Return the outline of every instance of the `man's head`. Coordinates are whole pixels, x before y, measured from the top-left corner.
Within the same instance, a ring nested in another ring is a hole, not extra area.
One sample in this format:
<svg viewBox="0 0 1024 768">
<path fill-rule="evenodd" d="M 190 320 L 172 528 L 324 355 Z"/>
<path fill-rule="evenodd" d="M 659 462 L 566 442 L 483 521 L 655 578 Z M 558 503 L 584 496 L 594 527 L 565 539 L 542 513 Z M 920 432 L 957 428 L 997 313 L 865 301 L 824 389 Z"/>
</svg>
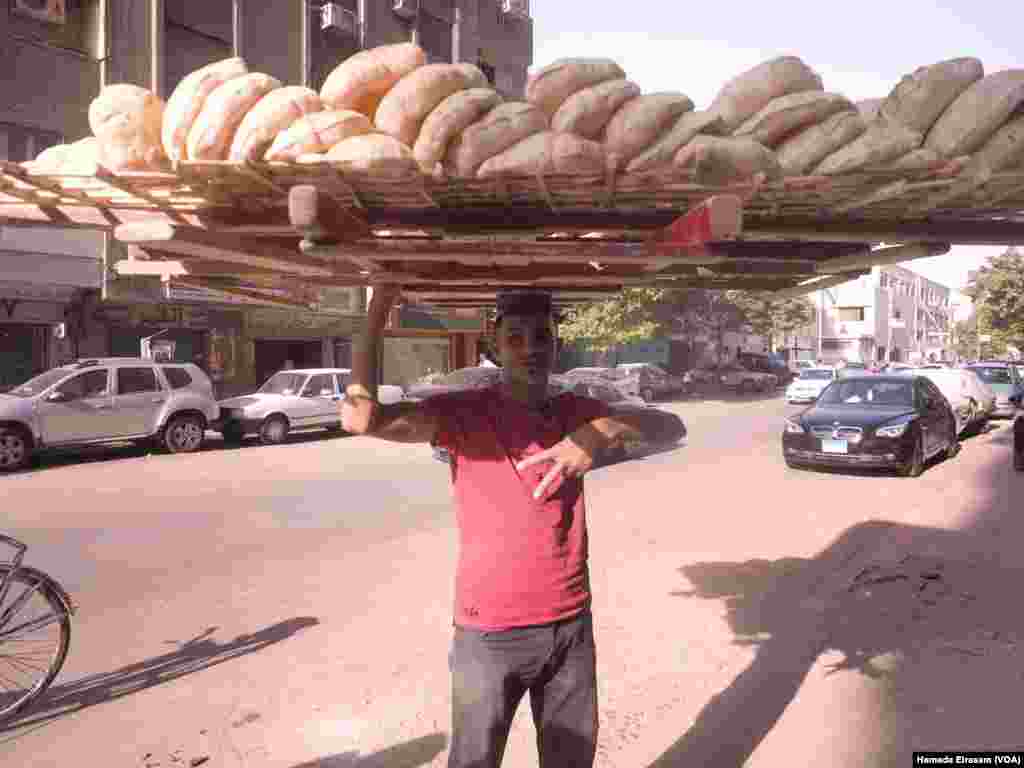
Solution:
<svg viewBox="0 0 1024 768">
<path fill-rule="evenodd" d="M 503 291 L 498 294 L 495 323 L 495 343 L 499 362 L 504 369 L 508 378 L 526 382 L 548 377 L 555 362 L 557 330 L 557 317 L 554 311 L 551 294 L 543 291 Z"/>
</svg>

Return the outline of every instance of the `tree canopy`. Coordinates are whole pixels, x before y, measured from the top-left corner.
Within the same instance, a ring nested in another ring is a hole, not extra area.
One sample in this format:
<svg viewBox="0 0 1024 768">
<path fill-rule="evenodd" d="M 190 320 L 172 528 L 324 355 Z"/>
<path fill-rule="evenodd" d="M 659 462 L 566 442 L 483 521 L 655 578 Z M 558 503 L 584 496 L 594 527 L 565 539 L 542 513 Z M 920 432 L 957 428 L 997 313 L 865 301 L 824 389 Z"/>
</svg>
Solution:
<svg viewBox="0 0 1024 768">
<path fill-rule="evenodd" d="M 1003 345 L 1010 344 L 1019 348 L 1024 344 L 1024 255 L 1014 246 L 1000 254 L 989 258 L 988 263 L 981 267 L 971 284 L 964 292 L 976 304 L 979 333 L 992 334 L 994 343 L 998 339 Z"/>
</svg>

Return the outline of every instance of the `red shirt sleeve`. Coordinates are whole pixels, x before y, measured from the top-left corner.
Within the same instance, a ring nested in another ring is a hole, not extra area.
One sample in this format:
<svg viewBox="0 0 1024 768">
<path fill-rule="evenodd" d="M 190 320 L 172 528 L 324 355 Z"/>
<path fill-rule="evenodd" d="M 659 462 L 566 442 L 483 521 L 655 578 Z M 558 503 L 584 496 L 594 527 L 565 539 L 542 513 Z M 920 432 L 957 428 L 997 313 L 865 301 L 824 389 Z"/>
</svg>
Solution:
<svg viewBox="0 0 1024 768">
<path fill-rule="evenodd" d="M 463 430 L 459 416 L 461 398 L 458 397 L 458 393 L 438 395 L 425 400 L 422 406 L 436 420 L 438 427 L 432 446 L 445 449 L 453 453 L 457 453 L 462 440 Z"/>
<path fill-rule="evenodd" d="M 570 434 L 584 424 L 599 418 L 609 417 L 612 413 L 608 405 L 601 400 L 574 394 L 570 394 L 566 396 L 572 398 L 567 410 L 568 414 L 567 434 Z"/>
</svg>

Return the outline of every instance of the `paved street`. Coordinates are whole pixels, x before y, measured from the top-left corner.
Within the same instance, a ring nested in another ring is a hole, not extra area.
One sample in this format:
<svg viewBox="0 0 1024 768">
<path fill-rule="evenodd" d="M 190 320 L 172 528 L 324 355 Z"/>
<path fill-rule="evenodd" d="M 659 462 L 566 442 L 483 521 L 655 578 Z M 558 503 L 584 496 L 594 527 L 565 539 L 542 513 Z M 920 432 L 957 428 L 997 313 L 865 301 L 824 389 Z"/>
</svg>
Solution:
<svg viewBox="0 0 1024 768">
<path fill-rule="evenodd" d="M 911 749 L 1021 747 L 1018 697 L 1024 676 L 1024 620 L 1015 608 L 1024 569 L 1024 474 L 1011 471 L 1008 421 L 966 441 L 958 457 L 931 465 L 920 478 L 786 470 L 778 439 L 784 415 L 799 410 L 776 396 L 679 402 L 664 406 L 682 415 L 690 433 L 686 446 L 594 471 L 587 484 L 601 713 L 598 766 L 654 767 L 822 764 L 845 767 L 909 765 Z M 29 543 L 28 561 L 57 577 L 80 603 L 69 660 L 45 702 L 13 724 L 0 728 L 0 764 L 15 766 L 177 766 L 207 755 L 209 768 L 408 768 L 445 765 L 448 722 L 448 652 L 456 543 L 447 468 L 432 459 L 429 448 L 385 443 L 367 438 L 298 437 L 283 446 L 227 448 L 215 441 L 197 456 L 148 455 L 133 447 L 44 460 L 36 469 L 1 478 L 5 531 Z M 536 766 L 529 706 L 523 702 L 506 752 L 506 768 Z"/>
</svg>

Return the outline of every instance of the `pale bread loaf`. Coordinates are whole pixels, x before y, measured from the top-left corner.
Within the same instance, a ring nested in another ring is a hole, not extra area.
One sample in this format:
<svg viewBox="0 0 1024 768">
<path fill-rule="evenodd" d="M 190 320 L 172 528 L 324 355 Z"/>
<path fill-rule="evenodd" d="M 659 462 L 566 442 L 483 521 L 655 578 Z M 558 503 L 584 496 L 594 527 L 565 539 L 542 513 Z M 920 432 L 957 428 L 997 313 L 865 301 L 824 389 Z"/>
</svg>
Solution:
<svg viewBox="0 0 1024 768">
<path fill-rule="evenodd" d="M 1024 160 L 1024 114 L 1012 119 L 1004 125 L 978 150 L 972 155 L 964 170 L 965 175 L 986 178 L 992 174 L 1018 167 Z"/>
<path fill-rule="evenodd" d="M 878 116 L 881 106 L 885 99 L 879 98 L 859 100 L 855 105 L 865 122 L 869 123 L 875 120 Z"/>
<path fill-rule="evenodd" d="M 528 76 L 525 92 L 525 100 L 543 110 L 550 119 L 570 96 L 583 89 L 610 80 L 624 79 L 626 75 L 623 69 L 613 60 L 605 58 L 561 58 Z"/>
<path fill-rule="evenodd" d="M 808 91 L 775 98 L 758 112 L 747 120 L 734 132 L 733 136 L 750 138 L 768 147 L 775 147 L 788 137 L 808 126 L 819 123 L 837 113 L 853 109 L 854 105 L 845 97 L 839 94 L 820 91 Z"/>
<path fill-rule="evenodd" d="M 675 156 L 679 150 L 699 134 L 718 136 L 724 132 L 724 123 L 720 115 L 705 110 L 685 112 L 677 118 L 673 126 L 648 148 L 630 162 L 625 169 L 630 173 L 637 173 L 672 165 Z"/>
<path fill-rule="evenodd" d="M 925 146 L 934 149 L 947 158 L 973 153 L 982 146 L 1024 101 L 1024 69 L 1011 69 L 989 75 L 976 82 L 959 95 L 939 118 L 926 136 Z"/>
<path fill-rule="evenodd" d="M 413 174 L 418 170 L 410 148 L 390 135 L 376 133 L 352 137 L 341 142 L 329 150 L 326 155 L 327 162 L 343 171 L 370 174 L 377 176 L 403 176 Z"/>
<path fill-rule="evenodd" d="M 305 115 L 276 136 L 265 156 L 266 161 L 277 161 L 294 160 L 306 154 L 324 153 L 337 143 L 349 138 L 374 132 L 373 126 L 369 118 L 362 113 L 350 110 L 333 110 Z"/>
<path fill-rule="evenodd" d="M 415 143 L 424 120 L 439 104 L 452 94 L 462 90 L 487 87 L 487 80 L 482 71 L 472 64 L 429 64 L 415 70 L 401 79 L 381 100 L 374 119 L 377 129 L 394 137 L 404 144 L 411 146 Z"/>
<path fill-rule="evenodd" d="M 827 156 L 814 170 L 814 174 L 835 175 L 857 171 L 866 167 L 884 164 L 895 160 L 918 148 L 923 140 L 922 134 L 896 121 L 891 121 L 879 116 L 858 138 Z"/>
<path fill-rule="evenodd" d="M 484 162 L 476 173 L 479 178 L 489 178 L 498 176 L 548 174 L 602 175 L 605 171 L 605 152 L 602 144 L 568 133 L 558 133 L 551 131 L 542 131 L 526 138 Z"/>
<path fill-rule="evenodd" d="M 450 143 L 444 166 L 449 175 L 464 177 L 473 177 L 481 164 L 527 137 L 548 128 L 548 117 L 538 106 L 524 102 L 506 102 L 493 108 L 481 119 L 468 127 Z"/>
<path fill-rule="evenodd" d="M 551 120 L 552 131 L 574 133 L 582 137 L 598 141 L 612 116 L 627 102 L 641 95 L 641 89 L 633 82 L 623 79 L 615 79 L 582 89 L 568 97 L 557 110 Z"/>
<path fill-rule="evenodd" d="M 98 139 L 109 170 L 137 170 L 159 167 L 163 152 L 161 138 L 164 103 L 150 91 L 131 84 L 117 84 L 104 87 L 89 106 L 88 119 L 94 136 Z"/>
<path fill-rule="evenodd" d="M 333 110 L 350 110 L 359 112 L 372 119 L 382 98 L 404 77 L 425 64 L 427 60 L 425 52 L 417 45 L 407 42 L 380 46 L 358 52 L 343 61 L 329 74 L 320 91 L 321 100 L 326 107 Z"/>
<path fill-rule="evenodd" d="M 180 81 L 169 98 L 164 113 L 162 129 L 162 144 L 169 159 L 175 163 L 187 157 L 186 145 L 189 131 L 200 113 L 209 95 L 224 82 L 247 74 L 248 70 L 244 60 L 236 57 L 227 59 L 213 63 L 192 72 Z"/>
<path fill-rule="evenodd" d="M 969 87 L 984 76 L 984 69 L 981 61 L 975 58 L 958 58 L 919 68 L 909 75 L 904 76 L 880 105 L 879 113 L 890 120 L 896 120 L 925 135 L 951 103 Z"/>
<path fill-rule="evenodd" d="M 771 100 L 792 93 L 823 90 L 821 78 L 798 57 L 782 56 L 764 62 L 737 76 L 725 84 L 715 98 L 709 110 L 722 116 L 727 132 L 733 132 L 746 120 L 765 107 Z"/>
<path fill-rule="evenodd" d="M 658 140 L 663 134 L 671 128 L 680 115 L 693 109 L 693 102 L 684 94 L 673 92 L 665 92 L 643 95 L 627 102 L 610 118 L 603 135 L 604 142 L 608 155 L 616 158 L 617 167 L 623 167 Z"/>
<path fill-rule="evenodd" d="M 262 157 L 280 132 L 285 130 L 302 117 L 322 111 L 322 104 L 317 93 L 309 88 L 298 86 L 286 86 L 271 91 L 256 103 L 245 115 L 234 135 L 229 153 L 229 159 L 234 162 L 255 161 Z"/>
<path fill-rule="evenodd" d="M 815 125 L 809 126 L 785 141 L 774 150 L 784 173 L 791 176 L 805 175 L 829 155 L 858 138 L 867 129 L 867 123 L 858 110 L 847 110 L 836 114 Z"/>
<path fill-rule="evenodd" d="M 248 112 L 266 95 L 281 86 L 281 82 L 272 76 L 261 73 L 250 73 L 224 82 L 211 93 L 189 131 L 186 147 L 188 159 L 214 161 L 227 159 L 236 130 Z"/>
<path fill-rule="evenodd" d="M 674 162 L 679 167 L 693 170 L 697 184 L 712 186 L 727 185 L 744 181 L 758 174 L 764 174 L 769 180 L 781 176 L 782 171 L 772 150 L 749 138 L 698 136 L 678 151 Z"/>
<path fill-rule="evenodd" d="M 422 170 L 426 173 L 434 173 L 446 154 L 450 142 L 466 128 L 503 101 L 503 97 L 491 88 L 474 88 L 454 93 L 441 102 L 425 119 L 413 148 L 414 157 Z"/>
</svg>

